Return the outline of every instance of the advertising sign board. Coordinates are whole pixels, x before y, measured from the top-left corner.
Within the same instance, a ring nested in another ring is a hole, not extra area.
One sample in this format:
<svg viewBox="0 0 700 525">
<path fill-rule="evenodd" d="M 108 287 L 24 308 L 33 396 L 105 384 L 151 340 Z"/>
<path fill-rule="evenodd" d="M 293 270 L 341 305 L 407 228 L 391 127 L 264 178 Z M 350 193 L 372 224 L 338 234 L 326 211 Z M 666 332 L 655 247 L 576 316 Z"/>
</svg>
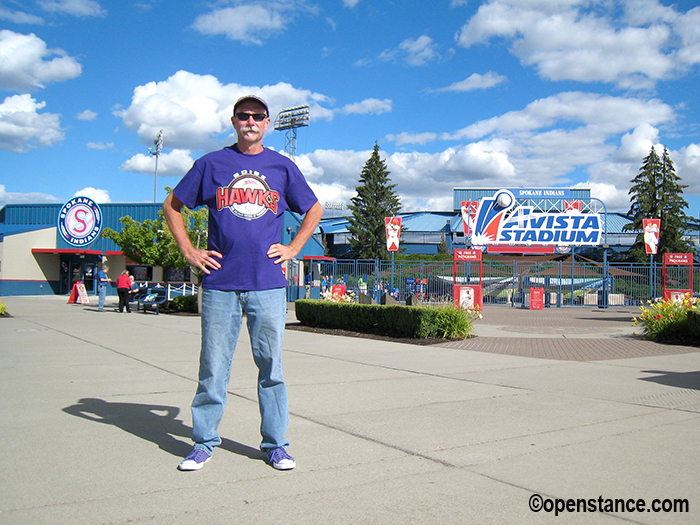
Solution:
<svg viewBox="0 0 700 525">
<path fill-rule="evenodd" d="M 60 209 L 57 220 L 59 234 L 64 241 L 70 245 L 76 247 L 86 247 L 94 242 L 99 236 L 101 232 L 103 224 L 103 217 L 100 209 L 96 202 L 87 197 L 76 197 L 66 202 Z"/>
<path fill-rule="evenodd" d="M 592 246 L 602 244 L 604 233 L 604 221 L 599 213 L 583 213 L 579 210 L 582 206 L 578 204 L 571 204 L 565 213 L 555 212 L 535 212 L 532 206 L 519 205 L 513 192 L 509 190 L 499 190 L 492 198 L 481 198 L 475 215 L 471 241 L 474 246 L 504 245 L 519 246 L 547 245 L 560 247 L 571 246 Z"/>
</svg>

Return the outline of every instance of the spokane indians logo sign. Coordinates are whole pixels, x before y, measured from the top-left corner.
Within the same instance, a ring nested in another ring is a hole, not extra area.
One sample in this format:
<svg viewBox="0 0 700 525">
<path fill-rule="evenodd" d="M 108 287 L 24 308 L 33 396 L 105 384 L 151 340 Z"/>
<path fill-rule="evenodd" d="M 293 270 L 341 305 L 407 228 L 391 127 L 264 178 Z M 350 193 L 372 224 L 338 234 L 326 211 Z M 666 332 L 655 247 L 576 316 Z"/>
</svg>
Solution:
<svg viewBox="0 0 700 525">
<path fill-rule="evenodd" d="M 96 240 L 99 236 L 102 229 L 103 219 L 101 211 L 98 205 L 91 199 L 87 197 L 75 197 L 64 204 L 60 210 L 58 216 L 58 230 L 61 237 L 68 244 L 75 247 L 86 247 Z"/>
</svg>

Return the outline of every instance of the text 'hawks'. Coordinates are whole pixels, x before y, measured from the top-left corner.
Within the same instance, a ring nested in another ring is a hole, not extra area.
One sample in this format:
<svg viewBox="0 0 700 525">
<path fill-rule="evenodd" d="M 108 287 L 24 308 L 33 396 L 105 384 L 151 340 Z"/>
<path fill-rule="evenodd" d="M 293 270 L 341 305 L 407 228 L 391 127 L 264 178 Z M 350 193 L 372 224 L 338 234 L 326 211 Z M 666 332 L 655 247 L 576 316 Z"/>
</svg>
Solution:
<svg viewBox="0 0 700 525">
<path fill-rule="evenodd" d="M 277 213 L 277 206 L 279 199 L 279 195 L 277 191 L 254 188 L 238 188 L 230 187 L 220 187 L 217 191 L 217 210 L 241 204 L 255 204 L 270 209 L 273 213 Z"/>
</svg>

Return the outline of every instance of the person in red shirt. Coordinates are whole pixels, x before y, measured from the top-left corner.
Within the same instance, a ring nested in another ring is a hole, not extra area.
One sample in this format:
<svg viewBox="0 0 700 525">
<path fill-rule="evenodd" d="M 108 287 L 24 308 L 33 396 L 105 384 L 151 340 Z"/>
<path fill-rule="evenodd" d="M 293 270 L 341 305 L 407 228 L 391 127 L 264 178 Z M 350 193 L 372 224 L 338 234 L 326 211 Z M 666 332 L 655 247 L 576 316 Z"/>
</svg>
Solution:
<svg viewBox="0 0 700 525">
<path fill-rule="evenodd" d="M 117 284 L 117 291 L 119 299 L 119 313 L 122 313 L 125 307 L 127 313 L 131 313 L 129 302 L 129 295 L 131 291 L 132 285 L 131 279 L 127 270 L 125 270 L 117 279 L 116 286 Z"/>
</svg>

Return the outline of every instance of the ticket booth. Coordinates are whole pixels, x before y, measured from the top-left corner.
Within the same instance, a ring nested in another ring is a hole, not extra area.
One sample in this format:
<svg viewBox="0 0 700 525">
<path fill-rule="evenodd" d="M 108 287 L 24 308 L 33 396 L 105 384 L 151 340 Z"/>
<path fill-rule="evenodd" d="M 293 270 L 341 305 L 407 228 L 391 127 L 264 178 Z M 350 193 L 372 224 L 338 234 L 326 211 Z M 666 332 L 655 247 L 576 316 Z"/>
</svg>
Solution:
<svg viewBox="0 0 700 525">
<path fill-rule="evenodd" d="M 692 297 L 693 289 L 693 254 L 689 253 L 665 253 L 663 258 L 662 277 L 662 290 L 664 299 L 682 301 L 684 297 L 689 293 Z"/>
<path fill-rule="evenodd" d="M 475 310 L 483 310 L 483 290 L 482 286 L 483 278 L 483 274 L 482 251 L 477 249 L 455 249 L 453 256 L 453 296 L 456 306 L 466 309 Z M 458 274 L 460 276 L 458 285 Z"/>
</svg>

